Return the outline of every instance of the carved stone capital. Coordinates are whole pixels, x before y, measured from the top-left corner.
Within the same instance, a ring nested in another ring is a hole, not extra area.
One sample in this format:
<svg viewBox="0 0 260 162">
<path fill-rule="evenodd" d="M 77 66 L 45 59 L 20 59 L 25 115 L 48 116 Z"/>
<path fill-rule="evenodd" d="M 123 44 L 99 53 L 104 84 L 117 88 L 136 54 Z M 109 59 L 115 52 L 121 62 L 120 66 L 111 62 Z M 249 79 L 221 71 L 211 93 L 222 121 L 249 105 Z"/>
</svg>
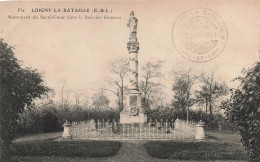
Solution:
<svg viewBox="0 0 260 162">
<path fill-rule="evenodd" d="M 128 52 L 131 53 L 138 53 L 139 49 L 139 42 L 128 42 L 127 44 Z"/>
</svg>

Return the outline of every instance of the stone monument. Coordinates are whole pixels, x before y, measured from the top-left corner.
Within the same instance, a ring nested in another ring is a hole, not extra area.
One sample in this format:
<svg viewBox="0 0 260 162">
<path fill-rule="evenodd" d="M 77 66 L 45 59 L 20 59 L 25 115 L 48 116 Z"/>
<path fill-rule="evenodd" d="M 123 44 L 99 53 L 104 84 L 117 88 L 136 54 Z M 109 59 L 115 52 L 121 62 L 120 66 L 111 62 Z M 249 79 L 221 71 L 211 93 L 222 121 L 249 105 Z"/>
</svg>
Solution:
<svg viewBox="0 0 260 162">
<path fill-rule="evenodd" d="M 127 97 L 126 101 L 126 105 L 123 110 L 120 114 L 120 123 L 143 123 L 147 122 L 147 116 L 144 111 L 141 104 L 141 93 L 138 86 L 138 59 L 139 43 L 137 39 L 137 29 L 138 19 L 134 16 L 134 12 L 132 11 L 131 10 L 130 17 L 130 18 L 127 25 L 129 28 L 130 35 L 129 40 L 127 44 L 127 48 L 129 53 L 129 58 L 130 74 L 129 78 L 130 82 L 130 93 Z"/>
</svg>

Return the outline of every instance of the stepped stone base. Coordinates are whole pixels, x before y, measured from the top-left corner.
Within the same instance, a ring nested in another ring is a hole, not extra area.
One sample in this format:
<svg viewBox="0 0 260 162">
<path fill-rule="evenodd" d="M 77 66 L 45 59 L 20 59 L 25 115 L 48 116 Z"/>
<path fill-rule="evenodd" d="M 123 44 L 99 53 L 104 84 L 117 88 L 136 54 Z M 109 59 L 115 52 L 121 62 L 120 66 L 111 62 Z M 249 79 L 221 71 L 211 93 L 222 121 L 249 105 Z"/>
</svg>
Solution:
<svg viewBox="0 0 260 162">
<path fill-rule="evenodd" d="M 143 113 L 139 113 L 139 114 L 135 116 L 131 116 L 126 113 L 120 113 L 120 123 L 122 124 L 137 123 L 146 123 L 147 121 L 147 115 Z"/>
</svg>

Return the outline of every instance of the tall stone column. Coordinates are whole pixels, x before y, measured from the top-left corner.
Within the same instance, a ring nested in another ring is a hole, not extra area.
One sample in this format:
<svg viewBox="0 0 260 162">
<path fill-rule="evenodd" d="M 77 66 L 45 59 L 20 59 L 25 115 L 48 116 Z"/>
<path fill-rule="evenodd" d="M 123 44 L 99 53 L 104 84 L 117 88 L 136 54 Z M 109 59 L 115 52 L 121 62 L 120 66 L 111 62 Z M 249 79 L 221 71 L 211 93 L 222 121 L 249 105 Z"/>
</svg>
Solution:
<svg viewBox="0 0 260 162">
<path fill-rule="evenodd" d="M 139 46 L 139 42 L 135 41 L 137 42 L 128 42 L 127 45 L 129 54 L 129 58 L 130 74 L 129 78 L 131 85 L 130 90 L 138 90 L 139 92 L 138 81 L 138 54 Z"/>
<path fill-rule="evenodd" d="M 147 122 L 147 117 L 141 104 L 141 93 L 138 86 L 138 59 L 139 43 L 137 39 L 137 28 L 138 20 L 135 16 L 134 18 L 134 13 L 133 10 L 130 14 L 130 18 L 127 25 L 129 28 L 130 35 L 128 43 L 127 42 L 127 47 L 129 55 L 130 72 L 129 79 L 131 85 L 130 86 L 130 93 L 127 97 L 126 106 L 122 112 L 120 114 L 120 123 L 143 123 Z"/>
</svg>

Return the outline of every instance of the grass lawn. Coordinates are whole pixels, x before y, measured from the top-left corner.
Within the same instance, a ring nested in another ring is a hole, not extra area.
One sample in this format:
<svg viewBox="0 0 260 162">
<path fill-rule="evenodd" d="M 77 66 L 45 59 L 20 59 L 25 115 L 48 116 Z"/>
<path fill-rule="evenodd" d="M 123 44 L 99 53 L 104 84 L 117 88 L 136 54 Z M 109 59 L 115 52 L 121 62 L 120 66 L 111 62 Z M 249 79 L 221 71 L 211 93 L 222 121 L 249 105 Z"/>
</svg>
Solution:
<svg viewBox="0 0 260 162">
<path fill-rule="evenodd" d="M 84 157 L 107 157 L 115 155 L 119 150 L 121 146 L 121 142 L 105 141 L 54 141 L 51 139 L 46 139 L 48 140 L 34 141 L 17 142 L 12 145 L 12 155 L 17 157 L 21 156 L 32 157 L 36 156 L 41 157 L 48 156 L 48 157 L 52 156 L 57 157 L 75 157 L 79 158 Z"/>
<path fill-rule="evenodd" d="M 233 134 L 214 132 L 208 132 L 207 135 L 209 139 L 200 142 L 193 140 L 195 141 L 154 141 L 143 144 L 147 152 L 151 157 L 163 159 L 188 160 L 200 160 L 198 161 L 205 160 L 247 160 L 245 154 L 244 148 L 240 142 L 240 138 L 238 134 Z"/>
</svg>

